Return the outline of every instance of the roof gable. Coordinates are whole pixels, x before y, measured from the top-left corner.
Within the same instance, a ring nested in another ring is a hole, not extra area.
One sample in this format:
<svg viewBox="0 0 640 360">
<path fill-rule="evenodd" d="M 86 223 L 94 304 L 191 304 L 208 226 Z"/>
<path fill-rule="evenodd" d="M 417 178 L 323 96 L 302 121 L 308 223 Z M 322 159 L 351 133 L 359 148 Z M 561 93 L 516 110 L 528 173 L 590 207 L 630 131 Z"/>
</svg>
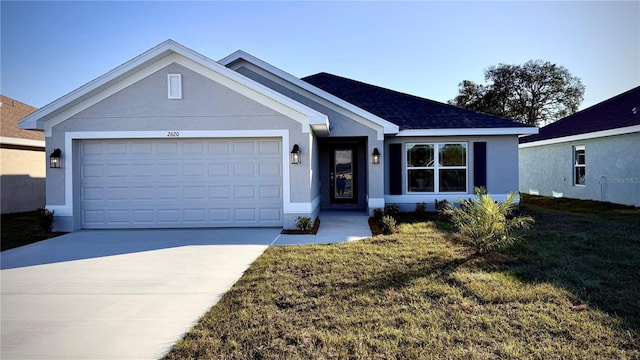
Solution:
<svg viewBox="0 0 640 360">
<path fill-rule="evenodd" d="M 534 128 L 518 122 L 483 113 L 473 111 L 380 87 L 326 73 L 319 73 L 301 79 L 311 84 L 395 124 L 402 130 L 437 129 L 478 129 L 501 128 Z"/>
<path fill-rule="evenodd" d="M 519 143 L 527 143 L 596 132 L 640 125 L 640 86 L 639 86 L 595 105 L 559 120 L 541 128 L 538 134 L 521 138 Z"/>
<path fill-rule="evenodd" d="M 49 104 L 20 121 L 20 129 L 45 129 L 45 136 L 49 136 L 52 126 L 70 117 L 112 94 L 125 88 L 165 66 L 175 62 L 192 69 L 241 93 L 251 97 L 255 100 L 320 131 L 329 127 L 327 116 L 312 109 L 243 76 L 192 50 L 172 40 L 168 40 Z"/>
<path fill-rule="evenodd" d="M 397 125 L 389 121 L 367 111 L 326 91 L 300 79 L 252 55 L 240 50 L 239 50 L 218 61 L 220 64 L 234 69 L 236 64 L 245 61 L 279 78 L 320 98 L 367 120 L 379 126 L 383 129 L 384 134 L 397 134 L 399 130 Z"/>
</svg>

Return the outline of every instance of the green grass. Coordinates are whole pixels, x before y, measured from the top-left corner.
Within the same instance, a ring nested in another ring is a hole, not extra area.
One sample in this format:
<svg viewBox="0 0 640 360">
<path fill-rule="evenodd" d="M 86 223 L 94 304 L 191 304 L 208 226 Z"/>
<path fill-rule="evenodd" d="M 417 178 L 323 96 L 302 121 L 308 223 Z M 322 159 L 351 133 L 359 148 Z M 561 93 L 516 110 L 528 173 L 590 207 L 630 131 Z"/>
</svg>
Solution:
<svg viewBox="0 0 640 360">
<path fill-rule="evenodd" d="M 48 233 L 41 228 L 39 224 L 39 217 L 37 211 L 9 214 L 4 214 L 0 215 L 1 251 L 7 250 L 43 240 L 63 234 L 59 232 Z"/>
<path fill-rule="evenodd" d="M 569 203 L 572 213 L 563 208 L 547 209 L 543 199 L 524 197 L 522 212 L 536 218 L 536 224 L 524 241 L 503 253 L 493 253 L 480 257 L 450 240 L 451 225 L 432 217 L 428 222 L 411 215 L 402 215 L 398 233 L 352 243 L 318 246 L 270 247 L 232 288 L 168 354 L 167 359 L 199 358 L 224 359 L 485 359 L 494 358 L 517 359 L 640 359 L 640 273 L 640 210 L 618 208 L 610 205 L 594 213 Z"/>
</svg>

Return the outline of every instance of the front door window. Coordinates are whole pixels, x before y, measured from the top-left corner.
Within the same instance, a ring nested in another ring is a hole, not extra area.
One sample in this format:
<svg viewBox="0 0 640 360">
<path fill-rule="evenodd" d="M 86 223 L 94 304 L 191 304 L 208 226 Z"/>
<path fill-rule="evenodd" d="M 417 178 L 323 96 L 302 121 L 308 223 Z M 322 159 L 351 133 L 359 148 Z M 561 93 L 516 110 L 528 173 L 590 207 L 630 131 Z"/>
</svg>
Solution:
<svg viewBox="0 0 640 360">
<path fill-rule="evenodd" d="M 335 150 L 334 155 L 334 172 L 335 176 L 334 187 L 334 199 L 354 199 L 354 186 L 353 165 L 353 150 Z"/>
</svg>

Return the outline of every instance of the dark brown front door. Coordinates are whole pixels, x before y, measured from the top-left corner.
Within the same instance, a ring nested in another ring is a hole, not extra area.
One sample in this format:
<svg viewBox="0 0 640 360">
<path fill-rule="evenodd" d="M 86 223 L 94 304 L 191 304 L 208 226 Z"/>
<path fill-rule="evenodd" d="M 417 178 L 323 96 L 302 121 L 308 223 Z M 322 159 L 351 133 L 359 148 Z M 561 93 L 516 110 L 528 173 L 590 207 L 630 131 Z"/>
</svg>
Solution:
<svg viewBox="0 0 640 360">
<path fill-rule="evenodd" d="M 357 204 L 358 200 L 357 177 L 357 147 L 352 145 L 337 145 L 331 148 L 330 157 L 330 195 L 331 203 L 340 204 Z"/>
</svg>

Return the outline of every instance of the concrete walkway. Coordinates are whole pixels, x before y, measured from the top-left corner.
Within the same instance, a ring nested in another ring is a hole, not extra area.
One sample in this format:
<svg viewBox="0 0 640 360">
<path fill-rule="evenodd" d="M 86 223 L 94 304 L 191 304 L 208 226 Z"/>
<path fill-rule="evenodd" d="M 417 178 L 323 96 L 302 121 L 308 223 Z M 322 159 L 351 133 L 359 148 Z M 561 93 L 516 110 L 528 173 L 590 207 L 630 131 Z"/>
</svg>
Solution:
<svg viewBox="0 0 640 360">
<path fill-rule="evenodd" d="M 368 222 L 369 214 L 362 212 L 338 211 L 322 211 L 319 216 L 321 222 L 319 230 L 316 235 L 291 235 L 281 234 L 276 240 L 273 245 L 298 245 L 339 243 L 359 240 L 372 236 Z"/>
</svg>

